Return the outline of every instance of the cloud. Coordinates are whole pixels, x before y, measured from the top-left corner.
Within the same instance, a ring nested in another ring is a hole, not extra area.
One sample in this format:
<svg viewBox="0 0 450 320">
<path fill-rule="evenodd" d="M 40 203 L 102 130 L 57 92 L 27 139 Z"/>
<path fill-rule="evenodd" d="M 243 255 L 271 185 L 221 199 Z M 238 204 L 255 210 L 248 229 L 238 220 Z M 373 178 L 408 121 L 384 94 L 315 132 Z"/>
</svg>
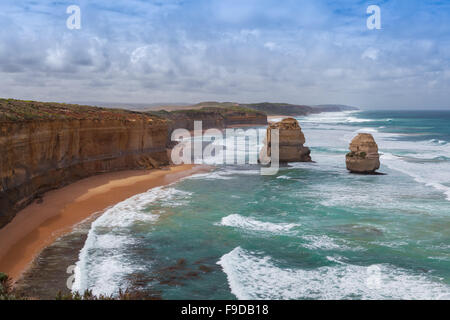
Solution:
<svg viewBox="0 0 450 320">
<path fill-rule="evenodd" d="M 366 59 L 377 60 L 378 58 L 379 50 L 369 47 L 371 48 L 367 48 L 363 53 L 361 57 L 362 59 Z"/>
<path fill-rule="evenodd" d="M 0 5 L 0 96 L 44 100 L 69 101 L 92 100 L 129 102 L 198 101 L 202 100 L 259 101 L 265 100 L 315 104 L 330 102 L 369 106 L 445 106 L 448 102 L 450 63 L 450 32 L 447 21 L 450 15 L 450 5 L 441 2 L 425 3 L 414 1 L 385 1 L 381 3 L 383 30 L 368 31 L 366 27 L 366 3 L 348 0 L 337 3 L 333 1 L 217 0 L 78 1 L 82 11 L 82 30 L 69 30 L 64 26 L 68 16 L 64 9 L 74 1 L 18 1 L 5 0 Z"/>
</svg>

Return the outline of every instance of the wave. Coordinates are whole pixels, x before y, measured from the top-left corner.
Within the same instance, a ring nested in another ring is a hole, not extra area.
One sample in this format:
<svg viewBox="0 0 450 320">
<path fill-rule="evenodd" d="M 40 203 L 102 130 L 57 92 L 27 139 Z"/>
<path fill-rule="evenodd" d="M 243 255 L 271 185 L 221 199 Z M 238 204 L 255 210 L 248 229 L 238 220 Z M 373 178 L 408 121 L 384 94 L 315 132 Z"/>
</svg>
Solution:
<svg viewBox="0 0 450 320">
<path fill-rule="evenodd" d="M 314 151 L 316 147 L 323 148 L 329 147 L 331 140 L 334 144 L 334 148 L 339 148 L 343 147 L 348 148 L 348 144 L 357 133 L 364 132 L 372 133 L 379 146 L 381 157 L 381 163 L 389 168 L 410 176 L 417 182 L 426 185 L 444 193 L 446 199 L 450 201 L 450 173 L 448 169 L 450 154 L 450 144 L 443 140 L 436 139 L 428 140 L 415 141 L 408 140 L 409 134 L 380 132 L 374 128 L 363 128 L 356 129 L 352 128 L 341 128 L 339 134 L 333 131 L 321 130 L 318 138 L 311 135 L 308 140 L 308 144 Z M 327 152 L 329 159 L 321 159 L 319 154 L 313 154 L 313 159 L 320 159 L 322 167 L 325 160 L 331 164 L 332 159 L 330 154 L 333 152 Z M 304 130 L 308 133 L 308 125 Z M 317 130 L 313 134 L 318 135 Z M 337 140 L 336 137 L 342 137 Z"/>
<path fill-rule="evenodd" d="M 198 174 L 183 178 L 183 180 L 229 180 L 237 178 L 243 175 L 260 175 L 260 170 L 252 169 L 235 169 L 231 166 L 227 168 L 222 168 L 211 172 Z"/>
<path fill-rule="evenodd" d="M 450 295 L 450 287 L 427 275 L 418 274 L 386 264 L 375 265 L 367 267 L 349 264 L 340 261 L 331 266 L 326 266 L 313 269 L 292 269 L 279 267 L 271 257 L 261 257 L 254 253 L 238 247 L 221 257 L 218 263 L 226 274 L 231 291 L 240 300 L 260 300 L 319 299 L 327 300 L 348 299 L 385 299 L 430 300 L 437 299 Z"/>
<path fill-rule="evenodd" d="M 254 231 L 259 231 L 275 233 L 285 233 L 290 232 L 294 228 L 300 226 L 300 224 L 276 223 L 263 222 L 249 217 L 245 217 L 238 214 L 233 214 L 221 219 L 219 225 L 239 228 L 242 229 Z"/>
<path fill-rule="evenodd" d="M 449 142 L 442 140 L 436 139 L 432 139 L 428 142 L 438 145 L 445 145 Z"/>
<path fill-rule="evenodd" d="M 342 113 L 338 115 L 324 116 L 321 118 L 312 116 L 304 122 L 303 130 L 307 138 L 307 144 L 313 151 L 313 159 L 321 164 L 317 166 L 310 165 L 308 168 L 319 170 L 325 169 L 329 170 L 344 169 L 345 162 L 340 154 L 336 155 L 336 150 L 348 150 L 348 145 L 357 133 L 364 132 L 372 133 L 379 146 L 381 157 L 382 171 L 384 166 L 412 177 L 417 182 L 442 192 L 447 200 L 450 201 L 450 173 L 448 169 L 450 156 L 450 144 L 442 139 L 423 140 L 409 139 L 413 134 L 381 132 L 376 128 L 369 128 L 364 126 L 364 120 L 359 128 L 342 126 L 342 122 L 348 118 L 349 114 Z M 292 167 L 298 167 L 295 163 Z M 358 115 L 350 115 L 356 117 Z"/>
<path fill-rule="evenodd" d="M 377 129 L 373 128 L 363 128 L 359 129 L 355 132 L 360 133 L 377 133 L 378 131 Z"/>
<path fill-rule="evenodd" d="M 335 112 L 315 114 L 304 117 L 298 117 L 300 123 L 319 123 L 323 124 L 326 123 L 330 124 L 353 123 L 358 123 L 378 121 L 373 119 L 367 119 L 359 118 L 353 115 L 358 111 L 345 111 L 341 112 Z"/>
<path fill-rule="evenodd" d="M 306 236 L 301 237 L 308 242 L 302 245 L 304 247 L 313 250 L 319 249 L 322 250 L 356 250 L 350 247 L 341 240 L 339 244 L 335 239 L 334 239 L 325 235 L 318 236 L 314 235 L 310 235 Z"/>
<path fill-rule="evenodd" d="M 134 245 L 135 241 L 130 236 L 130 227 L 140 223 L 155 223 L 160 215 L 146 209 L 150 204 L 159 202 L 171 207 L 183 205 L 192 194 L 169 187 L 158 187 L 132 197 L 108 209 L 98 219 L 93 222 L 84 246 L 80 252 L 78 261 L 75 268 L 75 280 L 72 288 L 73 292 L 83 292 L 87 289 L 92 289 L 95 295 L 103 294 L 108 295 L 116 294 L 121 287 L 127 287 L 127 281 L 124 276 L 140 268 L 128 260 L 128 247 Z"/>
<path fill-rule="evenodd" d="M 450 202 L 450 186 L 444 184 L 450 182 L 450 173 L 448 170 L 448 163 L 445 161 L 440 161 L 426 164 L 424 163 L 418 163 L 402 160 L 402 158 L 389 153 L 384 153 L 381 157 L 382 163 L 392 169 L 398 171 L 411 177 L 417 182 L 434 188 L 442 192 L 446 195 L 446 199 Z"/>
<path fill-rule="evenodd" d="M 346 124 L 362 123 L 375 122 L 391 122 L 394 120 L 390 118 L 378 119 L 362 118 L 358 116 L 359 111 L 344 111 L 342 112 L 337 112 L 323 113 L 311 115 L 304 117 L 298 117 L 301 123 L 309 123 L 332 124 L 341 124 L 339 125 Z"/>
<path fill-rule="evenodd" d="M 288 180 L 292 179 L 291 178 L 291 177 L 283 175 L 282 176 L 278 176 L 277 179 Z"/>
<path fill-rule="evenodd" d="M 367 119 L 352 117 L 348 117 L 342 122 L 347 123 L 360 123 L 369 122 L 378 121 L 376 120 L 371 119 Z M 381 121 L 383 121 L 382 119 Z"/>
</svg>

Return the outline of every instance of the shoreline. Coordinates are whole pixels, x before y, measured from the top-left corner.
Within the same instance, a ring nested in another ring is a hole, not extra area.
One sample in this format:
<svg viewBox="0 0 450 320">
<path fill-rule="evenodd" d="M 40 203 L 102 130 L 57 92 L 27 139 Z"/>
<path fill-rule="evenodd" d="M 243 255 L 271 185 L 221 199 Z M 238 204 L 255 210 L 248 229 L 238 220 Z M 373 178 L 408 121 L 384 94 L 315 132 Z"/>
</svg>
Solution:
<svg viewBox="0 0 450 320">
<path fill-rule="evenodd" d="M 106 173 L 85 178 L 62 188 L 50 191 L 44 194 L 42 203 L 34 202 L 19 212 L 10 223 L 0 230 L 0 271 L 9 275 L 15 284 L 42 251 L 60 237 L 71 232 L 74 227 L 96 213 L 100 213 L 109 207 L 127 199 L 134 195 L 145 192 L 152 188 L 167 185 L 185 177 L 198 173 L 208 171 L 210 167 L 198 165 L 180 165 L 154 170 L 131 170 Z"/>
<path fill-rule="evenodd" d="M 61 236 L 48 246 L 42 250 L 14 284 L 14 291 L 17 296 L 33 300 L 54 300 L 60 292 L 63 295 L 70 294 L 71 290 L 67 287 L 67 282 L 71 274 L 68 273 L 68 268 L 75 265 L 79 259 L 80 252 L 84 246 L 93 222 L 101 216 L 105 211 L 94 214 L 90 217 L 76 225 L 68 233 Z"/>
</svg>

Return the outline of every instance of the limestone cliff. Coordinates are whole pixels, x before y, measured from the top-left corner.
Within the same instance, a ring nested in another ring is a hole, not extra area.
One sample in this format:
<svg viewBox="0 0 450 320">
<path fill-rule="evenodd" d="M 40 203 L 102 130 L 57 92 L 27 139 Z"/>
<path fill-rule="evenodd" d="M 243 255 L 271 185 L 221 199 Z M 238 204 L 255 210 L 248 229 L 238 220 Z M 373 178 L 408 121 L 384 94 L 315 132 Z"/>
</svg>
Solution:
<svg viewBox="0 0 450 320">
<path fill-rule="evenodd" d="M 350 145 L 350 152 L 346 156 L 346 164 L 347 168 L 350 172 L 357 173 L 363 173 L 367 174 L 374 173 L 380 166 L 380 157 L 378 151 L 378 147 L 372 135 L 365 133 L 360 133 L 353 139 Z"/>
<path fill-rule="evenodd" d="M 270 124 L 268 128 L 264 144 L 265 144 L 260 153 L 260 162 L 265 163 L 271 162 L 270 161 L 272 150 L 272 142 L 271 140 L 272 130 L 279 130 L 279 163 L 298 162 L 308 162 L 312 161 L 310 155 L 310 149 L 304 146 L 305 142 L 305 137 L 297 120 L 293 118 L 287 118 L 279 122 Z"/>
<path fill-rule="evenodd" d="M 169 163 L 167 150 L 168 140 L 168 121 L 146 115 L 131 112 L 85 107 L 80 109 L 66 105 L 51 105 L 31 102 L 22 104 L 13 102 L 8 104 L 1 100 L 0 107 L 0 228 L 9 222 L 18 210 L 22 209 L 34 199 L 46 191 L 66 185 L 76 180 L 98 173 L 118 170 L 158 166 Z"/>
<path fill-rule="evenodd" d="M 221 129 L 236 125 L 267 125 L 267 116 L 265 113 L 254 110 L 233 106 L 228 107 L 204 107 L 200 109 L 178 110 L 170 112 L 166 111 L 151 112 L 150 114 L 169 120 L 169 131 L 180 128 L 190 130 L 194 130 L 194 121 L 201 121 L 203 130 L 214 128 Z"/>
<path fill-rule="evenodd" d="M 79 179 L 99 173 L 119 170 L 141 168 L 152 168 L 169 163 L 169 149 L 175 144 L 170 141 L 170 133 L 177 128 L 194 129 L 194 121 L 202 121 L 203 129 L 216 128 L 222 129 L 232 125 L 267 125 L 267 116 L 261 112 L 236 106 L 230 106 L 226 108 L 203 108 L 196 110 L 186 110 L 170 112 L 160 112 L 155 114 L 77 105 L 6 99 L 0 99 L 0 228 L 9 222 L 17 212 L 46 191 L 66 185 Z"/>
</svg>

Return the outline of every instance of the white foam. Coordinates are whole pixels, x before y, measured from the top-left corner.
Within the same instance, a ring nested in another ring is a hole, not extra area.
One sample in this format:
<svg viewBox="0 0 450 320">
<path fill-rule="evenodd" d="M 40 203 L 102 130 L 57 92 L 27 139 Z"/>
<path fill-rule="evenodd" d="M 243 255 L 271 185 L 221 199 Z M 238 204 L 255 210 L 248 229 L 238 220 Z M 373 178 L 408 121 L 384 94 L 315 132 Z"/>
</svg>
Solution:
<svg viewBox="0 0 450 320">
<path fill-rule="evenodd" d="M 75 280 L 72 291 L 83 292 L 87 289 L 91 289 L 95 295 L 104 294 L 109 295 L 116 294 L 121 287 L 127 287 L 125 275 L 140 268 L 127 260 L 127 247 L 134 243 L 128 235 L 129 228 L 137 223 L 153 223 L 158 220 L 159 215 L 145 210 L 150 204 L 158 201 L 167 206 L 181 206 L 191 194 L 174 188 L 166 187 L 158 187 L 141 194 L 136 195 L 106 210 L 103 215 L 93 222 L 84 246 L 80 252 L 78 261 L 75 270 Z"/>
<path fill-rule="evenodd" d="M 377 129 L 373 128 L 360 128 L 362 129 L 358 129 L 357 132 L 360 133 L 377 133 L 378 131 Z"/>
<path fill-rule="evenodd" d="M 450 183 L 450 172 L 448 169 L 449 163 L 412 163 L 401 159 L 403 158 L 385 152 L 381 157 L 382 163 L 390 168 L 403 173 L 413 178 L 418 182 L 434 188 L 442 192 L 446 195 L 446 199 L 450 202 L 450 186 L 445 185 Z"/>
<path fill-rule="evenodd" d="M 194 175 L 187 178 L 187 180 L 230 180 L 234 178 L 226 175 L 224 175 L 219 171 L 214 171 L 212 172 Z"/>
<path fill-rule="evenodd" d="M 331 300 L 344 299 L 405 299 L 409 300 L 422 299 L 429 300 L 438 298 L 450 293 L 449 286 L 442 283 L 438 280 L 422 274 L 414 274 L 409 271 L 388 265 L 374 265 L 369 268 L 362 266 L 348 264 L 340 261 L 333 266 L 326 266 L 314 269 L 296 269 L 282 268 L 269 256 L 262 257 L 238 247 L 229 253 L 222 256 L 218 263 L 226 274 L 231 291 L 238 299 L 258 300 L 317 299 Z M 374 275 L 372 270 L 379 271 Z"/>
<path fill-rule="evenodd" d="M 328 236 L 324 235 L 309 235 L 307 236 L 303 236 L 302 238 L 308 242 L 308 243 L 301 245 L 304 247 L 313 250 L 317 249 L 326 250 L 353 250 L 352 248 L 347 245 L 341 240 L 342 243 L 337 243 L 337 241 Z"/>
<path fill-rule="evenodd" d="M 325 115 L 323 119 L 313 116 L 300 120 L 306 124 L 303 126 L 308 146 L 315 147 L 327 148 L 333 151 L 343 149 L 348 150 L 348 144 L 357 133 L 364 132 L 372 133 L 380 149 L 382 165 L 410 176 L 420 183 L 441 191 L 450 202 L 450 172 L 449 168 L 450 150 L 450 143 L 438 139 L 418 141 L 410 141 L 398 138 L 410 136 L 409 134 L 378 132 L 377 129 L 364 127 L 356 129 L 345 125 L 345 119 L 349 114 L 341 113 L 332 115 Z M 314 170 L 329 169 L 335 170 L 339 167 L 345 169 L 345 162 L 342 156 L 333 157 L 333 154 L 327 153 L 325 157 L 318 153 L 313 153 L 312 158 L 320 163 L 320 167 L 311 166 Z M 387 121 L 392 119 L 378 120 Z"/>
<path fill-rule="evenodd" d="M 240 169 L 234 169 L 230 166 L 206 173 L 198 174 L 185 178 L 187 180 L 229 180 L 237 178 L 240 175 L 260 175 L 260 170 L 251 169 L 243 170 L 245 169 L 238 170 Z"/>
<path fill-rule="evenodd" d="M 347 118 L 346 118 L 344 122 L 355 123 L 357 123 L 372 122 L 377 120 L 368 119 L 365 119 L 353 117 L 349 117 Z"/>
<path fill-rule="evenodd" d="M 238 214 L 232 214 L 222 219 L 219 225 L 233 227 L 247 230 L 268 232 L 275 233 L 285 233 L 289 232 L 294 228 L 300 226 L 300 224 L 286 223 L 277 223 L 263 222 L 249 217 L 245 217 Z"/>
<path fill-rule="evenodd" d="M 430 140 L 431 143 L 439 145 L 443 145 L 447 144 L 447 141 L 435 139 Z"/>
</svg>

